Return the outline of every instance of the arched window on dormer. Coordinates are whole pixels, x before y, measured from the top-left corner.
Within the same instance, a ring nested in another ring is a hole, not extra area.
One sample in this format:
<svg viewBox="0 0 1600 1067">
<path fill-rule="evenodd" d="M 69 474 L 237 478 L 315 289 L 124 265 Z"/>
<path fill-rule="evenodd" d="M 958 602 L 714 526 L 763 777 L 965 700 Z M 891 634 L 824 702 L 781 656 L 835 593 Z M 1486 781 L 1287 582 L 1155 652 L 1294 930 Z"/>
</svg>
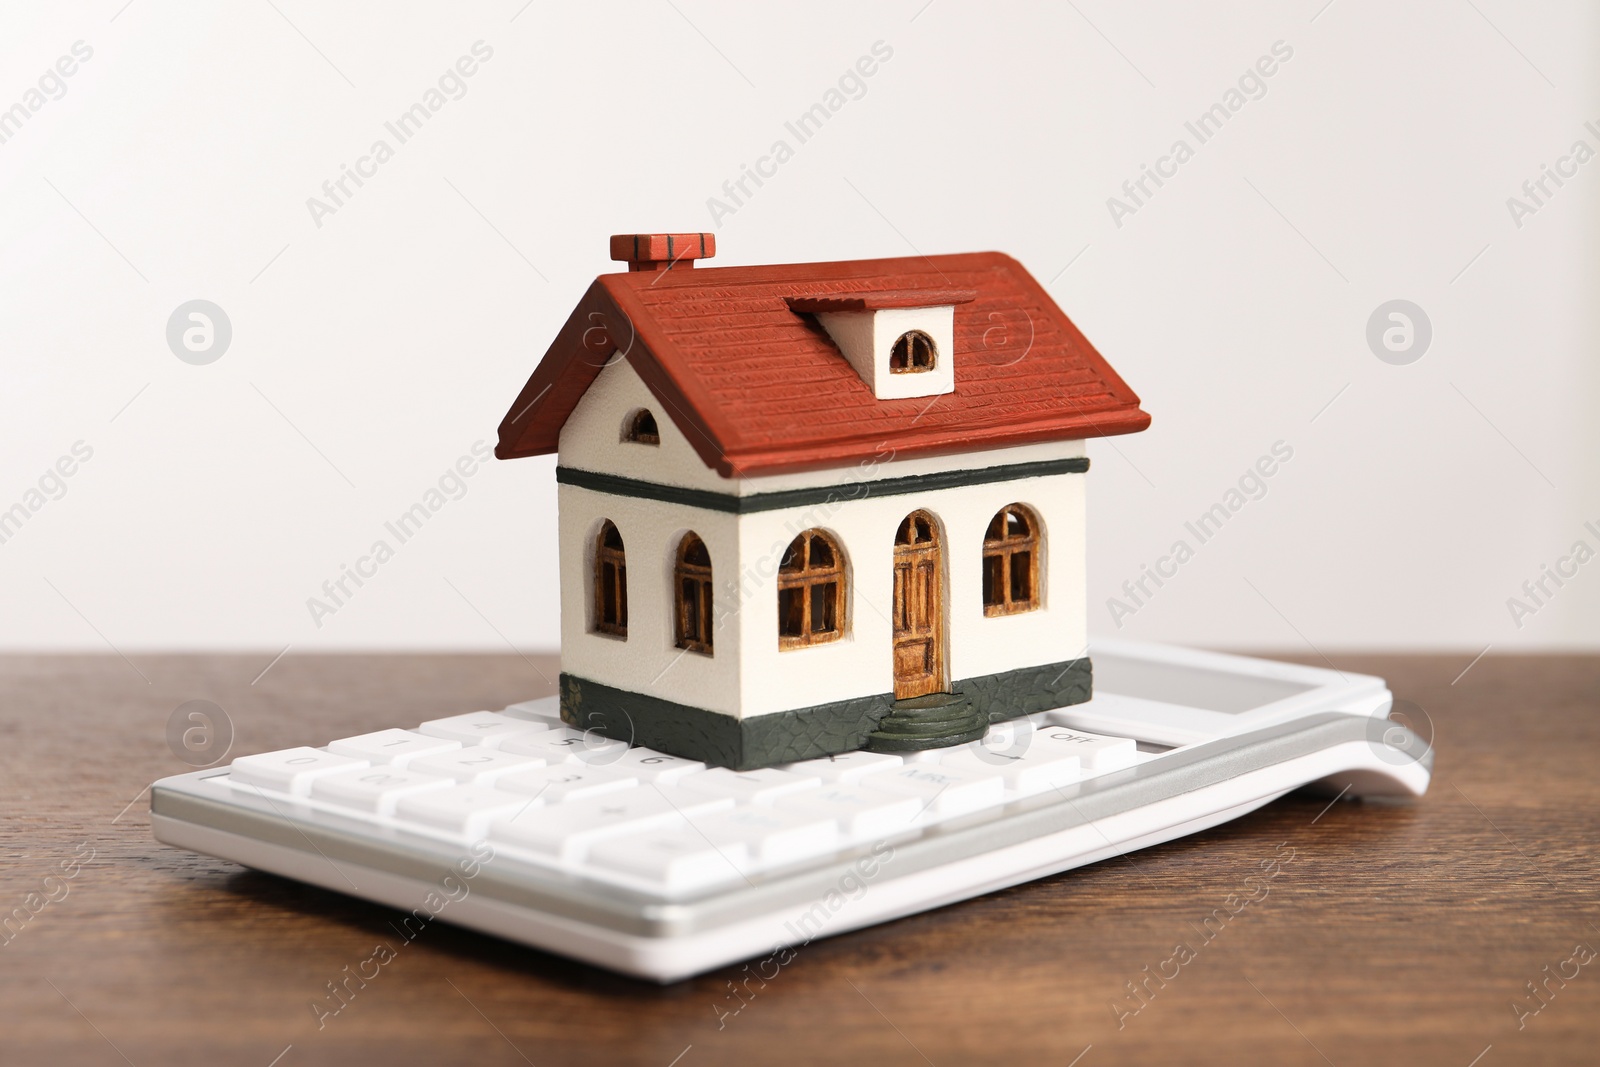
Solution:
<svg viewBox="0 0 1600 1067">
<path fill-rule="evenodd" d="M 623 540 L 615 524 L 605 519 L 596 538 L 594 565 L 594 632 L 627 637 L 628 609 L 626 561 Z"/>
<path fill-rule="evenodd" d="M 703 541 L 691 530 L 680 542 L 674 572 L 677 647 L 713 655 L 713 589 L 711 560 Z"/>
<path fill-rule="evenodd" d="M 901 335 L 894 343 L 891 349 L 889 368 L 892 373 L 911 373 L 931 371 L 934 367 L 936 356 L 936 347 L 932 337 L 920 330 L 912 330 Z"/>
<path fill-rule="evenodd" d="M 997 616 L 1030 611 L 1039 607 L 1039 573 L 1043 546 L 1039 520 L 1030 509 L 1020 504 L 1010 504 L 995 514 L 986 531 L 983 546 L 983 599 L 985 616 Z"/>
<path fill-rule="evenodd" d="M 657 421 L 649 409 L 639 409 L 630 416 L 625 424 L 624 439 L 630 442 L 652 445 L 660 445 L 660 436 Z"/>
</svg>

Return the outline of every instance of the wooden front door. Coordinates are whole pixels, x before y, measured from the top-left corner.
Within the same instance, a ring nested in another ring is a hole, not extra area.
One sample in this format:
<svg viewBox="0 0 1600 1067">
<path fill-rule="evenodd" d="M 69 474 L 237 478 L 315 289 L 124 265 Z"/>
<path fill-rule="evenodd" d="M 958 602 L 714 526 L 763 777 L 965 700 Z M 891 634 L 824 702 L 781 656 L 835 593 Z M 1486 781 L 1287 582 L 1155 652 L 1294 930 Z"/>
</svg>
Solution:
<svg viewBox="0 0 1600 1067">
<path fill-rule="evenodd" d="M 903 699 L 944 691 L 944 615 L 942 603 L 942 568 L 937 524 L 927 511 L 915 511 L 901 523 L 895 538 L 893 614 L 894 698 Z"/>
</svg>

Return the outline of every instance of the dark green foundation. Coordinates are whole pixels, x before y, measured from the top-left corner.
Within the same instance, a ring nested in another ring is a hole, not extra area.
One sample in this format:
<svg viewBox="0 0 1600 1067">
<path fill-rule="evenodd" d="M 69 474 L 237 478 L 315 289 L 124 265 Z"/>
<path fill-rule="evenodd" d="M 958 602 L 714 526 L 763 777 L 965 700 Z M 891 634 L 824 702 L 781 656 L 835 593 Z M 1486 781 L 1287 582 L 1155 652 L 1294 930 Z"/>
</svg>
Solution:
<svg viewBox="0 0 1600 1067">
<path fill-rule="evenodd" d="M 563 672 L 560 678 L 561 714 L 569 725 L 656 750 L 742 771 L 854 750 L 867 746 L 880 721 L 897 710 L 892 692 L 742 719 L 610 686 Z M 1088 656 L 1076 659 L 959 680 L 950 687 L 991 723 L 1089 700 L 1092 690 L 1092 669 Z"/>
</svg>

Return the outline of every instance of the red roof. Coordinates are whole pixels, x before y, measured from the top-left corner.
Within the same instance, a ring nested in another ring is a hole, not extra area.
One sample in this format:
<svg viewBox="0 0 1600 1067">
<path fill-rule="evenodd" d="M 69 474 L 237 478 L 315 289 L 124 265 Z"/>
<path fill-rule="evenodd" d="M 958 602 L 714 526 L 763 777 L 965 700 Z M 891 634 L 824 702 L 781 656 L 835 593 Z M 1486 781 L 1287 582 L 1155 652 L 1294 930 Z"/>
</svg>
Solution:
<svg viewBox="0 0 1600 1067">
<path fill-rule="evenodd" d="M 599 276 L 572 313 L 501 424 L 496 455 L 503 459 L 556 452 L 561 428 L 612 353 L 620 350 L 708 466 L 729 477 L 849 465 L 891 451 L 898 457 L 958 453 L 1010 445 L 1137 432 L 1151 422 L 1135 395 L 1028 272 L 1015 260 L 998 252 L 827 263 L 636 271 Z M 934 397 L 880 401 L 807 311 L 902 306 L 913 292 L 954 306 L 954 392 Z"/>
</svg>

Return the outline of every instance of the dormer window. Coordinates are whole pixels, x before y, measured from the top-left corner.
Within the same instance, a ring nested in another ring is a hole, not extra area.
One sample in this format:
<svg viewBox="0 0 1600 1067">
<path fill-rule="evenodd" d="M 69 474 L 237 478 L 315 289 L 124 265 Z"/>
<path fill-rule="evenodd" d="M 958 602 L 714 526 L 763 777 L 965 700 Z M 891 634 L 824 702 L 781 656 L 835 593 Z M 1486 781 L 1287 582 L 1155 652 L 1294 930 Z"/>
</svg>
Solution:
<svg viewBox="0 0 1600 1067">
<path fill-rule="evenodd" d="M 878 400 L 894 400 L 951 394 L 955 388 L 955 363 L 962 357 L 956 350 L 954 322 L 956 307 L 978 299 L 976 290 L 944 289 L 880 290 L 831 292 L 785 297 L 791 311 L 813 317 Z"/>
<path fill-rule="evenodd" d="M 914 373 L 931 371 L 934 367 L 936 348 L 933 339 L 927 334 L 919 330 L 911 330 L 901 335 L 892 346 L 889 365 L 891 373 Z"/>
<path fill-rule="evenodd" d="M 647 409 L 639 409 L 627 420 L 624 437 L 626 441 L 656 446 L 660 445 L 660 436 L 657 423 L 652 413 Z"/>
</svg>

